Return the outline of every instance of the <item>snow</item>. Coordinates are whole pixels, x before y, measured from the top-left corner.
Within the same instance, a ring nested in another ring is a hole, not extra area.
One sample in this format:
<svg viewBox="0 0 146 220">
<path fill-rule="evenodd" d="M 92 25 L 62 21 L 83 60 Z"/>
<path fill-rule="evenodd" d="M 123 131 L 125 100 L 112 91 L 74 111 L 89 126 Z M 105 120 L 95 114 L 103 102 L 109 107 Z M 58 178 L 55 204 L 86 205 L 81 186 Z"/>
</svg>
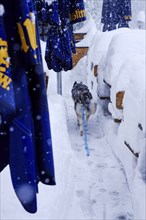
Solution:
<svg viewBox="0 0 146 220">
<path fill-rule="evenodd" d="M 43 65 L 44 69 L 44 71 L 49 78 L 49 72 L 46 61 L 45 62 L 45 58 L 46 57 L 42 56 Z M 41 46 L 42 54 L 45 54 L 46 43 L 45 42 L 41 40 Z"/>
<path fill-rule="evenodd" d="M 106 61 L 105 73 L 105 77 L 104 77 L 107 83 L 111 85 L 113 84 L 113 81 L 118 74 L 122 63 L 127 59 L 133 56 L 134 53 L 136 57 L 139 54 L 145 55 L 145 32 L 144 30 L 138 31 L 140 30 L 133 30 L 129 32 L 124 32 L 123 34 L 117 35 L 113 37 L 108 48 L 108 52 L 107 53 L 105 63 Z"/>
<path fill-rule="evenodd" d="M 81 29 L 76 30 L 75 34 L 76 33 L 86 33 L 86 34 L 83 40 L 81 41 L 76 44 L 77 47 L 82 47 L 84 46 L 89 47 L 95 34 L 97 30 L 96 25 L 93 19 L 91 18 L 87 19 L 84 23 L 83 27 L 79 28 Z"/>
<path fill-rule="evenodd" d="M 146 136 L 145 119 L 145 64 L 144 60 L 145 56 L 144 37 L 145 33 L 141 30 L 121 29 L 103 33 L 99 32 L 91 36 L 91 43 L 87 57 L 81 59 L 72 71 L 62 72 L 62 78 L 63 96 L 57 95 L 56 72 L 46 70 L 49 75 L 49 82 L 47 91 L 51 125 L 54 159 L 57 186 L 45 186 L 39 182 L 38 205 L 38 212 L 32 215 L 28 213 L 23 209 L 16 196 L 13 190 L 8 167 L 0 174 L 1 182 L 1 219 L 6 220 L 13 219 L 34 220 L 70 219 L 76 219 L 117 220 L 121 219 L 134 220 L 146 220 L 145 206 L 146 180 L 145 140 Z M 87 131 L 87 139 L 90 151 L 90 157 L 86 156 L 83 137 L 79 136 L 79 131 L 73 101 L 71 97 L 71 89 L 74 81 L 82 81 L 88 85 L 97 103 L 97 111 L 89 120 Z M 92 62 L 99 65 L 99 69 L 98 76 L 102 73 L 106 80 L 114 86 L 112 91 L 114 103 L 115 93 L 120 89 L 125 89 L 124 104 L 124 108 L 121 114 L 124 119 L 119 125 L 115 123 L 108 109 L 108 100 L 101 101 L 97 96 L 97 89 L 99 82 L 93 74 Z M 139 153 L 139 158 L 136 158 L 124 144 L 125 139 L 132 146 L 134 151 Z M 41 43 L 42 47 L 42 53 L 44 54 L 45 43 Z M 143 129 L 142 132 L 138 127 L 137 123 L 140 123 Z M 90 85 L 93 80 L 93 86 Z"/>
<path fill-rule="evenodd" d="M 109 95 L 109 90 L 106 84 L 104 83 L 103 82 L 106 65 L 106 61 L 105 61 L 108 49 L 111 41 L 114 36 L 119 34 L 131 31 L 130 29 L 126 28 L 121 28 L 116 30 L 108 32 L 102 32 L 98 31 L 95 35 L 91 45 L 89 49 L 87 67 L 89 81 L 91 78 L 93 82 L 97 79 L 94 78 L 93 80 L 93 69 L 91 69 L 92 63 L 94 67 L 94 65 L 98 65 L 98 72 L 100 72 L 98 79 L 99 82 L 98 87 L 98 95 L 101 97 L 108 97 Z"/>
<path fill-rule="evenodd" d="M 141 22 L 145 23 L 145 12 L 144 11 L 140 11 L 137 16 L 137 22 Z"/>
<path fill-rule="evenodd" d="M 146 29 L 145 20 L 145 11 L 140 11 L 138 14 L 136 19 L 137 23 L 137 27 L 140 29 Z"/>
<path fill-rule="evenodd" d="M 0 15 L 1 17 L 4 13 L 4 9 L 3 5 L 0 4 Z"/>
<path fill-rule="evenodd" d="M 113 119 L 122 119 L 122 122 L 116 127 L 113 122 L 112 125 L 110 121 L 106 123 L 108 140 L 117 158 L 122 162 L 129 186 L 131 193 L 132 191 L 134 212 L 134 219 L 143 219 L 145 215 L 145 201 L 138 196 L 144 197 L 146 190 L 145 167 L 146 163 L 145 156 L 146 156 L 145 151 L 146 136 L 145 123 L 146 120 L 145 115 L 146 110 L 145 99 L 146 89 L 145 82 L 145 31 L 141 30 L 121 29 L 109 32 L 96 35 L 89 51 L 87 63 L 88 63 L 88 71 L 89 75 L 88 78 L 91 79 L 90 75 L 94 73 L 89 69 L 92 61 L 94 65 L 98 64 L 98 77 L 97 81 L 98 87 L 97 92 L 105 96 L 109 95 L 111 101 L 108 105 L 108 109 L 110 112 Z M 116 93 L 123 90 L 125 93 L 123 101 L 123 110 L 118 110 L 116 107 Z M 135 153 L 139 153 L 139 158 L 137 161 L 127 148 L 126 150 L 125 142 L 130 145 L 130 146 Z M 110 89 L 103 81 L 104 79 L 111 87 Z M 138 128 L 140 124 L 142 126 L 142 130 Z"/>
<path fill-rule="evenodd" d="M 45 0 L 45 2 L 49 5 L 50 5 L 55 1 L 57 0 Z"/>
</svg>

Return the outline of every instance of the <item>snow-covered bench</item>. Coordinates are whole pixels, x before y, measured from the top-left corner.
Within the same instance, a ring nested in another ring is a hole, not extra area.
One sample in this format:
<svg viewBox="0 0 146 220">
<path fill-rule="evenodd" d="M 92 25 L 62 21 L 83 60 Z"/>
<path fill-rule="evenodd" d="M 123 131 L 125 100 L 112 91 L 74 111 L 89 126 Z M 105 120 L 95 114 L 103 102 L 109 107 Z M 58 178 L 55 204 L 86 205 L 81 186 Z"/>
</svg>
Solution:
<svg viewBox="0 0 146 220">
<path fill-rule="evenodd" d="M 98 81 L 97 93 L 98 95 L 101 99 L 105 99 L 110 98 L 110 93 L 109 88 L 110 90 L 110 84 L 107 83 L 104 77 L 105 73 L 106 63 L 106 58 L 109 46 L 111 42 L 113 37 L 116 35 L 122 34 L 123 33 L 130 32 L 131 30 L 127 28 L 121 28 L 116 30 L 108 32 L 102 32 L 98 31 L 94 37 L 94 38 L 91 45 L 90 45 L 88 53 L 87 68 L 88 77 L 91 81 L 92 82 L 88 84 L 96 84 L 96 81 Z"/>
<path fill-rule="evenodd" d="M 89 77 L 93 85 L 93 81 L 97 83 L 97 94 L 101 99 L 109 97 L 110 101 L 108 105 L 109 112 L 111 113 L 113 119 L 117 122 L 122 122 L 119 125 L 119 132 L 123 138 L 123 142 L 131 151 L 137 158 L 140 151 L 140 141 L 146 139 L 145 118 L 146 107 L 145 100 L 145 93 L 146 95 L 145 86 L 145 30 L 140 30 L 124 29 L 126 28 L 104 33 L 98 32 L 97 33 L 89 49 L 88 53 L 87 66 L 87 70 Z M 96 77 L 95 74 L 95 70 L 96 72 Z"/>
<path fill-rule="evenodd" d="M 105 62 L 104 76 L 103 77 L 106 82 L 111 86 L 110 91 L 110 98 L 111 102 L 109 105 L 109 109 L 114 119 L 122 120 L 123 118 L 123 98 L 125 95 L 125 89 L 127 85 L 130 75 L 130 68 L 127 72 L 126 66 L 127 67 L 128 60 L 134 57 L 135 59 L 133 66 L 135 66 L 135 70 L 139 65 L 139 62 L 136 60 L 139 60 L 139 56 L 145 57 L 145 31 L 139 30 L 132 30 L 129 32 L 120 34 L 113 37 L 109 46 L 106 57 Z M 131 80 L 133 80 L 133 76 L 135 72 L 132 66 L 131 65 L 131 69 L 133 69 L 133 73 L 131 76 Z"/>
<path fill-rule="evenodd" d="M 89 18 L 80 29 L 76 30 L 76 33 L 75 31 L 74 36 L 76 44 L 76 54 L 74 54 L 72 55 L 73 61 L 73 67 L 75 66 L 82 57 L 86 56 L 90 45 L 95 34 L 97 30 L 96 27 L 96 25 L 92 18 Z"/>
</svg>

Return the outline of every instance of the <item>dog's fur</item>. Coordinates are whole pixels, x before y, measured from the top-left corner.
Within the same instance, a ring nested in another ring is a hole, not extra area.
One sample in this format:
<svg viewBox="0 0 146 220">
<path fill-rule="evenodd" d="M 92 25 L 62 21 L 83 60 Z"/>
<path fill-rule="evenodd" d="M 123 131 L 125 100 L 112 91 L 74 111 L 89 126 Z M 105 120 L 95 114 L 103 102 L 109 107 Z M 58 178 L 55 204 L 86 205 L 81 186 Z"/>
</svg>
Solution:
<svg viewBox="0 0 146 220">
<path fill-rule="evenodd" d="M 79 127 L 81 137 L 83 134 L 83 127 L 82 110 L 82 104 L 84 107 L 84 112 L 85 110 L 84 114 L 85 114 L 86 125 L 87 127 L 89 117 L 96 112 L 97 104 L 98 103 L 93 102 L 91 99 L 92 99 L 92 95 L 90 97 L 90 99 L 86 99 L 87 98 L 83 99 L 86 101 L 83 103 L 81 102 L 76 99 L 73 94 L 74 91 L 73 90 L 75 89 L 77 90 L 81 88 L 77 87 L 74 88 L 74 85 L 77 84 L 80 86 L 79 84 L 85 85 L 84 84 L 75 82 L 72 89 L 72 93 L 72 97 L 74 101 L 74 107 L 77 117 L 77 123 Z M 78 91 L 75 92 L 78 94 Z M 84 96 L 84 91 L 83 94 Z M 87 89 L 87 86 L 86 87 Z M 90 92 L 89 93 L 91 94 Z"/>
</svg>

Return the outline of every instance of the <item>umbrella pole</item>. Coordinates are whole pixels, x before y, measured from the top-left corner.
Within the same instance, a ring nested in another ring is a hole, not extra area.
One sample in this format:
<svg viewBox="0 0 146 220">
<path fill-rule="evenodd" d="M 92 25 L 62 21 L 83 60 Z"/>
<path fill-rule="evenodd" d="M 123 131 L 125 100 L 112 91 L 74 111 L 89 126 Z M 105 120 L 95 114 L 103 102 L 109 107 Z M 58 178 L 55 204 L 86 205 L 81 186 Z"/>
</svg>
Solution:
<svg viewBox="0 0 146 220">
<path fill-rule="evenodd" d="M 57 73 L 57 93 L 61 95 L 62 95 L 62 71 L 58 72 Z"/>
</svg>

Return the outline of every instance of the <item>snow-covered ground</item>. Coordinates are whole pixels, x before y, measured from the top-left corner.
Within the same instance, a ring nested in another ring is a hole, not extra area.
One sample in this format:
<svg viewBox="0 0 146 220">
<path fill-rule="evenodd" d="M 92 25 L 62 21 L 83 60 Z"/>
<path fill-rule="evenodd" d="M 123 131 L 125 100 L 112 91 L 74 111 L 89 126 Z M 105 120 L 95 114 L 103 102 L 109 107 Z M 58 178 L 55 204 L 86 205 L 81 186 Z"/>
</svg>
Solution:
<svg viewBox="0 0 146 220">
<path fill-rule="evenodd" d="M 80 136 L 71 96 L 71 89 L 74 81 L 82 81 L 89 85 L 91 80 L 87 70 L 87 57 L 83 57 L 72 71 L 62 72 L 62 78 L 63 96 L 57 95 L 56 73 L 49 70 L 48 100 L 50 113 L 55 169 L 57 186 L 46 186 L 40 183 L 38 197 L 38 210 L 36 214 L 30 214 L 25 211 L 17 199 L 12 186 L 8 167 L 0 174 L 1 186 L 1 213 L 0 218 L 3 220 L 13 220 L 18 219 L 29 220 L 33 219 L 38 220 L 67 219 L 71 220 L 75 219 L 115 220 L 146 220 L 145 205 L 145 195 L 146 191 L 145 184 L 146 179 L 145 176 L 145 137 L 140 136 L 139 143 L 140 154 L 138 159 L 134 157 L 132 153 L 124 146 L 123 141 L 125 137 L 123 131 L 123 124 L 119 125 L 115 124 L 108 110 L 108 101 L 99 100 L 96 93 L 97 85 L 94 80 L 94 87 L 90 89 L 94 98 L 97 102 L 97 111 L 89 120 L 87 132 L 87 137 L 90 153 L 89 157 L 86 156 L 83 137 Z M 88 59 L 91 60 L 92 53 L 88 53 Z M 102 45 L 108 45 L 106 40 Z M 144 125 L 144 117 L 142 121 Z"/>
</svg>

